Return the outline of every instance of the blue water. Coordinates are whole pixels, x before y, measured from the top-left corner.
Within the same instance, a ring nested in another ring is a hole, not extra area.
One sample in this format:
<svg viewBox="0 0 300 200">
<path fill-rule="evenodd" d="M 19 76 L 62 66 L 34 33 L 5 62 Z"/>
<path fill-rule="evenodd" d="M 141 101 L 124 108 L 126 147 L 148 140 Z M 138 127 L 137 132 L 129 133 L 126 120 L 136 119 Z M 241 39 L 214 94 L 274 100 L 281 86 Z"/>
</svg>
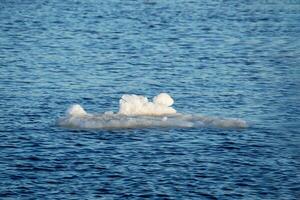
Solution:
<svg viewBox="0 0 300 200">
<path fill-rule="evenodd" d="M 93 0 L 80 1 L 70 0 L 62 1 L 0 0 L 0 199 L 209 199 L 257 199 L 300 200 L 300 89 L 300 25 L 300 1 L 230 1 L 146 0 L 132 1 L 111 0 L 107 1 Z M 212 116 L 242 118 L 251 124 L 249 128 L 240 130 L 208 127 L 187 129 L 171 128 L 159 128 L 112 130 L 71 130 L 57 126 L 55 122 L 72 103 L 80 103 L 88 112 L 97 113 L 118 109 L 118 101 L 122 94 L 138 94 L 152 97 L 161 92 L 168 92 L 175 100 L 174 108 L 182 113 L 197 113 Z"/>
</svg>

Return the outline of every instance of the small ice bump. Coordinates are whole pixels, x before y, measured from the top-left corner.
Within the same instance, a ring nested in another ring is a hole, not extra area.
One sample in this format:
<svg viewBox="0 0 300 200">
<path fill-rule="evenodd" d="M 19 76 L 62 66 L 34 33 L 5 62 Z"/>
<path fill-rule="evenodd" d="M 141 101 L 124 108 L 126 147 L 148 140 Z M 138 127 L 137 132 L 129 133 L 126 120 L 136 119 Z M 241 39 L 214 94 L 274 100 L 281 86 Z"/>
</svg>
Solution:
<svg viewBox="0 0 300 200">
<path fill-rule="evenodd" d="M 166 93 L 160 93 L 160 94 L 154 97 L 153 99 L 153 103 L 157 104 L 166 105 L 164 106 L 169 106 L 173 105 L 174 101 L 171 97 L 171 96 Z"/>
<path fill-rule="evenodd" d="M 78 104 L 73 104 L 75 105 L 71 105 L 67 111 L 67 115 L 70 116 L 82 116 L 87 115 L 86 111 Z"/>
</svg>

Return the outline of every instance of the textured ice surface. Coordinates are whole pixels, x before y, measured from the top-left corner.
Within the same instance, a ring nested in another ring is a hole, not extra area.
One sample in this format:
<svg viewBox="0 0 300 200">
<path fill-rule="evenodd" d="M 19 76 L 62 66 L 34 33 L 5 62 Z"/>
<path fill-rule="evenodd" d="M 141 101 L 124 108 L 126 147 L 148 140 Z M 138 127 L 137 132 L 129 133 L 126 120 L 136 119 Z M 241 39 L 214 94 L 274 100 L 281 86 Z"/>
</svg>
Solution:
<svg viewBox="0 0 300 200">
<path fill-rule="evenodd" d="M 79 104 L 72 105 L 67 111 L 66 116 L 58 120 L 58 124 L 65 127 L 89 129 L 116 128 L 136 128 L 159 127 L 178 127 L 185 128 L 209 126 L 224 128 L 246 128 L 248 125 L 244 120 L 232 118 L 228 119 L 216 117 L 211 117 L 194 114 L 186 114 L 176 113 L 176 110 L 170 106 L 175 102 L 167 93 L 162 93 L 153 98 L 153 102 L 148 101 L 147 97 L 136 95 L 123 95 L 120 101 L 120 106 L 118 114 L 111 111 L 106 112 L 102 114 L 93 114 L 87 113 Z"/>
</svg>

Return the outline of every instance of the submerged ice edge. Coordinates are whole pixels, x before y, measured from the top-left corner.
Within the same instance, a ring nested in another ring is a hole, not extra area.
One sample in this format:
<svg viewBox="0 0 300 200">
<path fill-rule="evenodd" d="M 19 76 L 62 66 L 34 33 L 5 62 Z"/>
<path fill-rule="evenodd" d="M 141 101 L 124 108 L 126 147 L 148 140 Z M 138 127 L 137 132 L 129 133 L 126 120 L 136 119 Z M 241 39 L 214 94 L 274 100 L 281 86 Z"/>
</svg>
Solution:
<svg viewBox="0 0 300 200">
<path fill-rule="evenodd" d="M 84 116 L 69 116 L 62 118 L 58 119 L 58 125 L 65 127 L 73 128 L 92 129 L 110 129 L 117 128 L 115 129 L 130 128 L 140 128 L 159 127 L 182 128 L 189 128 L 206 127 L 231 128 L 247 128 L 248 124 L 244 120 L 238 119 L 226 119 L 214 117 L 210 117 L 198 115 L 188 115 L 180 114 L 164 116 L 128 116 L 120 114 L 107 114 L 93 115 L 89 114 Z"/>
<path fill-rule="evenodd" d="M 60 118 L 57 122 L 60 126 L 72 128 L 87 129 L 91 129 L 136 128 L 161 127 L 188 128 L 209 126 L 223 128 L 245 128 L 249 126 L 245 121 L 241 119 L 212 117 L 194 114 L 185 114 L 177 113 L 175 109 L 171 107 L 174 101 L 167 93 L 162 93 L 154 97 L 152 102 L 147 99 L 147 97 L 136 95 L 123 95 L 120 101 L 119 113 L 114 113 L 111 111 L 100 114 L 93 114 L 87 113 L 79 104 L 72 105 L 67 111 L 65 117 Z"/>
<path fill-rule="evenodd" d="M 182 114 L 178 113 L 169 115 L 152 116 L 140 115 L 130 116 L 122 114 L 115 114 L 111 112 L 107 112 L 102 114 L 91 114 L 79 109 L 77 104 L 77 112 L 58 119 L 58 125 L 69 128 L 88 129 L 111 129 L 134 128 L 149 128 L 153 127 L 176 128 L 189 128 L 206 127 L 229 128 L 247 128 L 248 124 L 243 119 L 226 118 L 212 117 L 200 115 L 190 114 Z"/>
</svg>

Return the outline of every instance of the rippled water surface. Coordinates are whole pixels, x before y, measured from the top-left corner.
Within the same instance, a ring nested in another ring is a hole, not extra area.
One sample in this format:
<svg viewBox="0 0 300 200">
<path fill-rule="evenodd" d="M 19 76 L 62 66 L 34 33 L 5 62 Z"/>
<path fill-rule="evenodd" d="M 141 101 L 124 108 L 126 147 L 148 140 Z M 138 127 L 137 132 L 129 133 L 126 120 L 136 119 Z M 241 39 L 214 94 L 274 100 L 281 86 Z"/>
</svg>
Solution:
<svg viewBox="0 0 300 200">
<path fill-rule="evenodd" d="M 150 0 L 128 1 L 114 0 L 58 1 L 0 0 L 0 199 L 198 199 L 277 199 L 295 200 L 300 199 L 300 143 L 299 128 L 300 30 L 300 1 L 221 1 Z M 175 100 L 174 108 L 181 113 L 196 113 L 212 116 L 242 118 L 251 124 L 249 128 L 240 130 L 203 127 L 185 129 L 173 128 L 119 129 L 113 130 L 77 130 L 58 127 L 55 123 L 56 119 L 63 115 L 69 104 L 80 103 L 88 112 L 97 113 L 118 109 L 118 102 L 122 94 L 139 94 L 152 97 L 161 92 L 168 92 Z"/>
</svg>

